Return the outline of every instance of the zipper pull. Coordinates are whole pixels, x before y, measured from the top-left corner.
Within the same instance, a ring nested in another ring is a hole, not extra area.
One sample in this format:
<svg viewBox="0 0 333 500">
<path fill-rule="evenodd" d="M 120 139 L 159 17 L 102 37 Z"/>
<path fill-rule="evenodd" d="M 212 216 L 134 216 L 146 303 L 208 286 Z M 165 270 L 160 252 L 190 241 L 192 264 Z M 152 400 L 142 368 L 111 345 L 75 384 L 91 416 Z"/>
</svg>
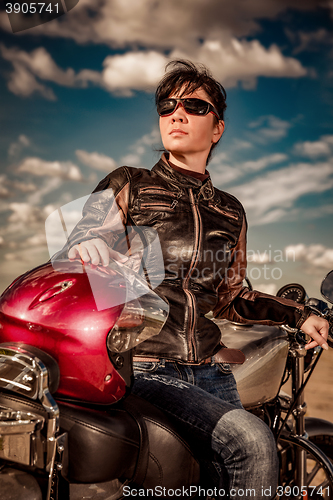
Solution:
<svg viewBox="0 0 333 500">
<path fill-rule="evenodd" d="M 178 203 L 178 200 L 182 197 L 183 193 L 184 192 L 180 191 L 177 194 L 177 199 L 173 201 L 170 207 L 172 208 L 170 209 L 174 209 Z"/>
</svg>

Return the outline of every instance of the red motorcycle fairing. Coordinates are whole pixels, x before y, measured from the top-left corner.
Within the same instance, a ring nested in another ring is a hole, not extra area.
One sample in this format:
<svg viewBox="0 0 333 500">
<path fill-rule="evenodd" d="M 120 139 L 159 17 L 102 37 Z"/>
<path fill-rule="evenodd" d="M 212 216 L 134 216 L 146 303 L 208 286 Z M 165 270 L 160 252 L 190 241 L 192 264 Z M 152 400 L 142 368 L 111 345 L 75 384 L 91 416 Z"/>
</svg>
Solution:
<svg viewBox="0 0 333 500">
<path fill-rule="evenodd" d="M 25 274 L 13 282 L 0 297 L 0 342 L 22 342 L 39 348 L 52 356 L 59 365 L 61 376 L 56 396 L 100 404 L 110 404 L 122 398 L 126 392 L 126 383 L 114 367 L 109 357 L 107 347 L 107 337 L 120 314 L 126 301 L 126 284 L 122 274 L 112 269 L 96 267 L 87 264 L 83 265 L 78 261 L 58 261 L 55 269 L 51 263 L 45 264 Z M 92 293 L 86 269 L 98 282 L 98 297 Z M 106 309 L 102 308 L 104 297 Z M 111 303 L 119 305 L 110 308 Z M 98 309 L 95 302 L 99 303 Z"/>
</svg>

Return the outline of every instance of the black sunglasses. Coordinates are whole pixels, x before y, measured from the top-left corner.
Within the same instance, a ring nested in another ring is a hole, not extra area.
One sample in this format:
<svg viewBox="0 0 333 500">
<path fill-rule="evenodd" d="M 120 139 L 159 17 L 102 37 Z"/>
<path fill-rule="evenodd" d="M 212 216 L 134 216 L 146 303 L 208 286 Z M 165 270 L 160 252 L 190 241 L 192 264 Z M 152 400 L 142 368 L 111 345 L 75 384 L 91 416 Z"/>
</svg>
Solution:
<svg viewBox="0 0 333 500">
<path fill-rule="evenodd" d="M 186 113 L 200 116 L 204 116 L 211 112 L 220 120 L 220 117 L 215 107 L 208 102 L 197 98 L 168 98 L 162 100 L 158 102 L 157 107 L 157 111 L 160 116 L 164 117 L 173 114 L 180 104 L 183 106 Z"/>
</svg>

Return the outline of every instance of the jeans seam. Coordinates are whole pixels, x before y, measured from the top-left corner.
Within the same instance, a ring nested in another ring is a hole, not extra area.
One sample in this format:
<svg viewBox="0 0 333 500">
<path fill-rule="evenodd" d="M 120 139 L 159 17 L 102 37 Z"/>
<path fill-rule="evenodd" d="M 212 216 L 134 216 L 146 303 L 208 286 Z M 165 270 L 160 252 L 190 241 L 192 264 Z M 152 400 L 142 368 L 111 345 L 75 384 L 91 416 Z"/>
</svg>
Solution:
<svg viewBox="0 0 333 500">
<path fill-rule="evenodd" d="M 173 365 L 175 370 L 179 375 L 179 379 L 182 380 L 183 380 L 182 374 L 178 367 L 176 362 L 173 362 Z"/>
</svg>

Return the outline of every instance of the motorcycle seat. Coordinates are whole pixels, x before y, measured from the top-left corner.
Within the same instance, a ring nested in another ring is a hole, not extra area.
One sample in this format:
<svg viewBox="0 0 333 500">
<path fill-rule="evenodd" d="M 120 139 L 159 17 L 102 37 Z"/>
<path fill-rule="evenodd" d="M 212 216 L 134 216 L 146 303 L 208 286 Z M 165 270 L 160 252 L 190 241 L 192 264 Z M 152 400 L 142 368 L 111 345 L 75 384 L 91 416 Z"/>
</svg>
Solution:
<svg viewBox="0 0 333 500">
<path fill-rule="evenodd" d="M 199 484 L 199 465 L 186 442 L 180 437 L 173 426 L 164 414 L 148 402 L 137 396 L 130 394 L 125 400 L 113 405 L 107 410 L 101 410 L 79 407 L 72 404 L 59 403 L 61 430 L 68 432 L 68 440 L 69 460 L 68 479 L 73 482 L 90 483 L 108 481 L 118 478 L 130 480 L 145 488 L 152 488 L 158 485 L 168 489 Z M 139 475 L 138 473 L 138 462 L 141 462 Z"/>
<path fill-rule="evenodd" d="M 107 408 L 85 407 L 62 401 L 57 402 L 60 410 L 60 431 L 68 433 L 68 453 L 66 459 L 69 467 L 64 467 L 63 475 L 69 482 L 86 484 L 101 483 L 118 479 L 124 482 L 132 482 L 144 488 L 153 488 L 158 485 L 167 489 L 181 488 L 199 484 L 200 476 L 199 464 L 187 444 L 180 436 L 174 426 L 164 414 L 150 403 L 135 395 L 130 394 L 127 398 Z M 28 411 L 45 416 L 45 410 L 39 403 L 3 390 L 0 394 L 0 405 L 16 410 Z"/>
</svg>

